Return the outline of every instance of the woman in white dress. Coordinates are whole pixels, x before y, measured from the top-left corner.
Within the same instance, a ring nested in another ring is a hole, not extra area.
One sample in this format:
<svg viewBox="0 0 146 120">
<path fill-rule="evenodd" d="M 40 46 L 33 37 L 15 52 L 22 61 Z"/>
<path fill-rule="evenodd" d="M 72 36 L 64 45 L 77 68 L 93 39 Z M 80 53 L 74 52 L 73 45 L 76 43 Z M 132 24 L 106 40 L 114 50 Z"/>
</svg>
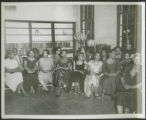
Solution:
<svg viewBox="0 0 146 120">
<path fill-rule="evenodd" d="M 43 52 L 43 56 L 44 57 L 40 58 L 39 63 L 39 74 L 38 75 L 39 81 L 45 91 L 48 91 L 47 85 L 48 83 L 52 83 L 53 81 L 53 79 L 52 74 L 54 65 L 53 62 L 53 58 L 52 57 L 48 57 L 49 51 L 48 50 L 44 50 Z"/>
<path fill-rule="evenodd" d="M 93 60 L 92 61 L 91 59 L 87 65 L 89 73 L 86 77 L 85 79 L 84 86 L 84 91 L 86 96 L 89 97 L 98 96 L 98 92 L 99 82 L 102 70 L 102 64 L 103 64 L 101 60 L 100 62 L 101 55 L 98 53 L 96 53 Z"/>
<path fill-rule="evenodd" d="M 22 64 L 22 59 L 20 55 L 18 55 L 18 51 L 17 48 L 13 48 L 12 50 L 14 54 L 15 58 L 18 62 L 18 63 Z"/>
<path fill-rule="evenodd" d="M 5 60 L 5 82 L 8 87 L 14 92 L 19 91 L 17 92 L 21 91 L 23 94 L 24 95 L 26 96 L 27 95 L 23 87 L 23 80 L 22 73 L 23 69 L 16 59 L 15 60 L 15 56 L 13 52 L 11 51 L 8 58 Z"/>
</svg>

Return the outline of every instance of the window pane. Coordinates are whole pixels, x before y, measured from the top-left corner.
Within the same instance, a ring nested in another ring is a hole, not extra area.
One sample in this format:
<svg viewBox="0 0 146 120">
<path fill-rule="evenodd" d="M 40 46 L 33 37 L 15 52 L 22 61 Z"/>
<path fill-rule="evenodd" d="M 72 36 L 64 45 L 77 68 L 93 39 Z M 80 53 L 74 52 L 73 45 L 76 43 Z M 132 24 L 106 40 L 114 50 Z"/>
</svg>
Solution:
<svg viewBox="0 0 146 120">
<path fill-rule="evenodd" d="M 26 35 L 24 34 L 28 35 L 29 33 L 28 29 L 8 29 L 7 27 L 6 32 L 6 34 L 14 35 L 12 34 L 17 35 L 15 34 L 21 35 L 19 34 L 23 35 L 21 34 Z"/>
<path fill-rule="evenodd" d="M 35 35 L 51 35 L 51 29 L 32 29 L 32 34 Z"/>
<path fill-rule="evenodd" d="M 58 41 L 67 41 L 65 40 L 69 41 L 73 40 L 73 37 L 71 36 L 65 36 L 61 35 L 63 36 L 55 36 L 55 40 Z"/>
<path fill-rule="evenodd" d="M 73 34 L 73 30 L 71 29 L 56 29 L 55 32 L 55 34 L 63 34 L 61 35 Z"/>
<path fill-rule="evenodd" d="M 6 27 L 12 27 L 23 28 L 21 27 L 25 28 L 28 28 L 28 23 L 18 22 L 6 22 Z"/>
<path fill-rule="evenodd" d="M 82 29 L 85 29 L 85 21 L 83 21 L 82 24 Z"/>
<path fill-rule="evenodd" d="M 64 49 L 67 48 L 68 49 L 72 49 L 73 45 L 73 42 L 71 41 L 57 41 L 56 44 L 57 47 L 60 47 Z"/>
<path fill-rule="evenodd" d="M 129 11 L 129 6 L 128 5 L 124 5 L 123 8 L 123 12 L 126 13 Z"/>
<path fill-rule="evenodd" d="M 51 23 L 32 23 L 32 28 L 51 28 Z"/>
<path fill-rule="evenodd" d="M 52 48 L 52 42 L 35 42 L 37 43 L 32 43 L 32 48 L 44 49 L 48 48 Z"/>
<path fill-rule="evenodd" d="M 131 25 L 135 25 L 135 21 L 136 17 L 135 13 L 129 13 L 128 20 L 128 24 Z"/>
<path fill-rule="evenodd" d="M 123 19 L 122 23 L 123 25 L 127 25 L 127 14 L 123 14 Z"/>
<path fill-rule="evenodd" d="M 28 23 L 18 22 L 6 22 L 6 43 L 29 43 L 29 36 Z"/>
<path fill-rule="evenodd" d="M 29 36 L 6 36 L 6 43 L 29 43 Z"/>
<path fill-rule="evenodd" d="M 19 49 L 26 50 L 24 49 L 28 50 L 29 48 L 29 43 L 22 43 L 24 44 L 20 43 L 7 43 L 6 46 L 6 50 L 11 50 L 13 48 L 17 48 L 19 51 Z"/>
<path fill-rule="evenodd" d="M 120 14 L 120 25 L 122 25 L 122 22 L 123 16 L 124 15 Z"/>
<path fill-rule="evenodd" d="M 47 42 L 52 41 L 52 37 L 50 36 L 32 36 L 32 41 L 35 42 Z"/>
<path fill-rule="evenodd" d="M 120 36 L 122 36 L 122 26 L 120 26 Z"/>
<path fill-rule="evenodd" d="M 64 24 L 60 23 L 62 24 L 58 23 L 55 23 L 55 28 L 72 28 L 74 26 L 71 24 Z"/>
</svg>

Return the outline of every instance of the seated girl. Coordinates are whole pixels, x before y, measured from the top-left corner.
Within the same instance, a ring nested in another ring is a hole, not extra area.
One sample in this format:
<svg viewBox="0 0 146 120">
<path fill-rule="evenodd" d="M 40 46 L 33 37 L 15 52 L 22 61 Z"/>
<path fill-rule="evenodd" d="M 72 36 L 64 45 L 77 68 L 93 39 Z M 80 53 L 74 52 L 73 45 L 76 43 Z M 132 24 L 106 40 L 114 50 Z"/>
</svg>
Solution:
<svg viewBox="0 0 146 120">
<path fill-rule="evenodd" d="M 71 75 L 70 81 L 69 84 L 70 82 L 69 87 L 69 92 L 71 88 L 74 87 L 74 93 L 76 94 L 81 92 L 83 95 L 84 91 L 84 70 L 86 61 L 85 63 L 83 53 L 79 53 L 78 58 L 78 59 L 74 61 L 74 69 Z"/>
<path fill-rule="evenodd" d="M 26 96 L 27 95 L 23 87 L 23 80 L 22 73 L 23 69 L 21 65 L 22 64 L 19 64 L 17 60 L 16 60 L 13 52 L 11 51 L 9 51 L 9 53 L 8 57 L 5 62 L 5 82 L 8 87 L 14 92 L 19 91 L 17 92 L 22 92 L 22 94 Z"/>
<path fill-rule="evenodd" d="M 26 71 L 26 77 L 25 84 L 26 82 L 25 86 L 26 84 L 26 90 L 29 91 L 31 90 L 29 89 L 33 90 L 31 92 L 33 93 L 37 91 L 38 91 L 38 78 L 37 74 L 38 70 L 38 63 L 36 58 L 35 60 L 35 55 L 33 50 L 30 50 L 28 53 L 28 58 L 25 59 L 24 63 L 24 67 Z M 34 89 L 31 89 L 32 88 Z"/>
<path fill-rule="evenodd" d="M 64 88 L 65 92 L 67 90 L 68 86 L 68 82 L 71 74 L 72 68 L 69 60 L 66 55 L 66 51 L 64 50 L 62 50 L 60 54 L 60 58 L 57 64 L 57 67 L 55 71 L 56 71 L 55 75 L 56 74 L 54 81 L 55 79 L 54 83 L 56 84 L 57 90 L 56 97 L 59 97 L 61 93 L 61 88 Z"/>
<path fill-rule="evenodd" d="M 86 96 L 89 97 L 93 97 L 98 96 L 98 90 L 100 77 L 102 70 L 102 63 L 103 65 L 102 61 L 100 61 L 101 56 L 100 55 L 99 53 L 96 53 L 93 60 L 90 60 L 88 64 L 88 68 L 89 74 L 86 76 L 84 84 L 84 91 Z"/>
<path fill-rule="evenodd" d="M 38 75 L 39 81 L 45 91 L 48 91 L 47 85 L 48 83 L 52 83 L 53 81 L 52 77 L 53 67 L 53 59 L 50 57 L 48 57 L 49 52 L 47 49 L 43 51 L 43 56 L 44 57 L 40 58 L 39 63 L 39 71 Z"/>
</svg>

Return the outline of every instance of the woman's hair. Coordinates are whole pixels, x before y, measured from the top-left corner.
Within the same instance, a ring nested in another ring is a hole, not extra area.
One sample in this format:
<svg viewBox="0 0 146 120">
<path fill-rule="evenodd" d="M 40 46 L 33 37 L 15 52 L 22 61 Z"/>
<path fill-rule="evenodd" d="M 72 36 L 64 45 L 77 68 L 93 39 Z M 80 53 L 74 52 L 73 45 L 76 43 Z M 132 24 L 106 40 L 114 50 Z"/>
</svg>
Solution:
<svg viewBox="0 0 146 120">
<path fill-rule="evenodd" d="M 124 53 L 122 57 L 125 57 L 126 54 L 129 54 L 130 57 L 131 53 L 131 52 L 127 50 L 126 50 L 122 53 Z"/>
<path fill-rule="evenodd" d="M 43 55 L 45 51 L 49 56 L 49 50 L 48 49 L 44 49 L 43 51 Z"/>
<path fill-rule="evenodd" d="M 66 50 L 61 50 L 60 54 L 58 55 L 61 57 L 62 57 L 62 53 L 65 51 L 66 53 Z"/>
<path fill-rule="evenodd" d="M 92 59 L 96 60 L 95 59 L 96 54 L 99 54 L 100 56 L 100 60 L 101 58 L 101 53 L 99 52 L 97 52 L 93 54 Z"/>
<path fill-rule="evenodd" d="M 116 46 L 114 49 L 116 50 L 118 47 L 121 51 L 121 47 L 120 46 Z"/>
<path fill-rule="evenodd" d="M 18 49 L 17 48 L 13 48 L 12 51 L 14 52 L 18 52 Z"/>
<path fill-rule="evenodd" d="M 9 58 L 9 57 L 12 52 L 12 50 L 7 50 L 5 56 L 6 59 Z"/>
<path fill-rule="evenodd" d="M 79 60 L 79 56 L 81 55 L 85 55 L 83 53 L 79 52 L 77 56 L 77 59 L 75 60 Z"/>
<path fill-rule="evenodd" d="M 57 51 L 59 48 L 61 51 L 61 47 L 57 47 Z"/>
<path fill-rule="evenodd" d="M 108 54 L 108 58 L 109 58 L 111 53 L 116 50 L 115 49 L 114 47 L 113 49 L 109 49 L 108 52 L 107 56 Z"/>
<path fill-rule="evenodd" d="M 55 54 L 57 50 L 58 51 L 59 48 L 61 51 L 61 47 L 56 47 L 54 50 Z"/>
<path fill-rule="evenodd" d="M 33 52 L 35 54 L 34 50 L 32 49 L 27 52 L 27 56 L 29 56 L 30 52 Z"/>
<path fill-rule="evenodd" d="M 34 54 L 39 54 L 39 49 L 35 48 L 31 49 L 33 50 Z"/>
<path fill-rule="evenodd" d="M 106 55 L 106 59 L 108 57 L 108 53 L 106 48 L 103 48 L 100 53 L 102 58 L 103 56 L 102 55 L 102 51 L 105 51 Z"/>
<path fill-rule="evenodd" d="M 107 49 L 106 48 L 102 48 L 101 53 L 103 51 L 107 52 Z"/>
</svg>

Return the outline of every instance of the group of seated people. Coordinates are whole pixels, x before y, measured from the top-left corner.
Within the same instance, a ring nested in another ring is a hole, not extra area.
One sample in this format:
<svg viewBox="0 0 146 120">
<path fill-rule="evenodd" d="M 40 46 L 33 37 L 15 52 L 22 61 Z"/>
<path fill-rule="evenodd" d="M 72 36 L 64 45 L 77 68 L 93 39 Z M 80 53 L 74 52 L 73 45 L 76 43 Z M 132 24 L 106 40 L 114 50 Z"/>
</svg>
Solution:
<svg viewBox="0 0 146 120">
<path fill-rule="evenodd" d="M 60 96 L 62 91 L 65 91 L 67 93 L 84 95 L 90 98 L 97 98 L 104 99 L 104 96 L 107 95 L 111 96 L 111 100 L 115 101 L 118 114 L 119 113 L 123 113 L 136 112 L 136 106 L 137 100 L 136 98 L 137 94 L 137 90 L 140 90 L 141 86 L 141 80 L 137 76 L 138 73 L 141 73 L 140 57 L 140 53 L 132 53 L 127 50 L 123 51 L 118 47 L 109 50 L 103 49 L 99 52 L 93 53 L 89 51 L 85 51 L 84 47 L 81 47 L 76 53 L 73 58 L 68 58 L 66 51 L 58 47 L 54 55 L 50 55 L 48 50 L 46 48 L 40 56 L 37 48 L 28 51 L 27 57 L 22 59 L 18 54 L 17 48 L 15 48 L 6 52 L 5 69 L 5 80 L 6 86 L 10 88 L 14 92 L 21 93 L 26 96 L 30 93 L 38 92 L 39 86 L 40 85 L 42 86 L 42 90 L 49 92 L 48 83 L 52 83 L 52 84 L 55 89 L 56 93 L 56 97 Z"/>
</svg>

